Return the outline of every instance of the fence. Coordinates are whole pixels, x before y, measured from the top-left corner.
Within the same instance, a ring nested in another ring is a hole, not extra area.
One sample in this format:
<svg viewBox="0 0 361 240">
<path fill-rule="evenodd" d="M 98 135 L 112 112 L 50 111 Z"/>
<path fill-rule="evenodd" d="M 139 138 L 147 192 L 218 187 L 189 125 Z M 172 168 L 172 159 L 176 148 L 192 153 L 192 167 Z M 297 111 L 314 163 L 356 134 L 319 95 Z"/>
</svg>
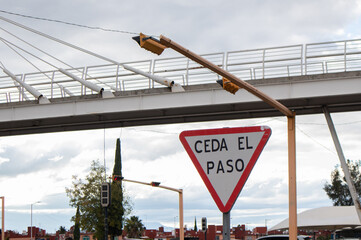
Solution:
<svg viewBox="0 0 361 240">
<path fill-rule="evenodd" d="M 230 72 L 243 80 L 267 79 L 281 77 L 297 76 L 361 70 L 361 39 L 352 40 L 285 46 L 279 47 L 206 54 L 201 56 Z M 130 66 L 155 75 L 161 76 L 185 86 L 189 85 L 213 83 L 220 78 L 217 74 L 184 57 L 170 58 L 123 63 Z M 165 87 L 147 78 L 124 69 L 120 65 L 108 64 L 80 68 L 68 70 L 75 75 L 93 83 L 107 90 L 114 91 L 124 91 Z M 32 86 L 48 98 L 63 98 L 69 96 L 82 96 L 94 93 L 81 84 L 58 71 L 47 71 L 17 75 L 21 80 Z M 25 89 L 8 76 L 1 76 L 0 81 L 0 103 L 6 103 L 26 101 L 35 99 Z"/>
</svg>

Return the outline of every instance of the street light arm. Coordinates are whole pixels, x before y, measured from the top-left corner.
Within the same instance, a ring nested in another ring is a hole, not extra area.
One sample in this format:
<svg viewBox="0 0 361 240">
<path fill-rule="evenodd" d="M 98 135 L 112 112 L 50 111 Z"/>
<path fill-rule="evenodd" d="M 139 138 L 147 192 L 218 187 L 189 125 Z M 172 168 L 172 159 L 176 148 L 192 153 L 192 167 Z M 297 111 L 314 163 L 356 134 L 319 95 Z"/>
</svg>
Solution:
<svg viewBox="0 0 361 240">
<path fill-rule="evenodd" d="M 279 102 L 262 92 L 250 84 L 238 78 L 232 74 L 226 71 L 202 57 L 194 53 L 173 41 L 165 36 L 161 35 L 160 38 L 160 43 L 167 47 L 171 48 L 176 51 L 185 56 L 207 68 L 211 70 L 229 80 L 236 85 L 246 90 L 252 94 L 258 97 L 281 112 L 285 115 L 289 117 L 293 117 L 294 113 L 285 106 Z"/>
<path fill-rule="evenodd" d="M 149 183 L 138 181 L 126 179 L 123 178 L 121 181 L 129 182 L 141 184 L 146 185 L 152 185 Z"/>
<path fill-rule="evenodd" d="M 150 183 L 138 181 L 134 180 L 126 179 L 123 178 L 122 181 L 136 183 L 145 185 L 149 185 L 149 186 L 161 188 L 166 189 L 172 191 L 179 192 L 177 193 L 182 193 L 183 191 L 182 189 L 178 189 L 165 186 L 160 185 L 156 186 L 152 184 L 152 182 Z"/>
<path fill-rule="evenodd" d="M 177 193 L 181 193 L 184 191 L 181 189 L 177 189 L 165 186 L 160 185 L 158 186 L 157 187 L 165 189 L 172 191 L 179 192 Z"/>
</svg>

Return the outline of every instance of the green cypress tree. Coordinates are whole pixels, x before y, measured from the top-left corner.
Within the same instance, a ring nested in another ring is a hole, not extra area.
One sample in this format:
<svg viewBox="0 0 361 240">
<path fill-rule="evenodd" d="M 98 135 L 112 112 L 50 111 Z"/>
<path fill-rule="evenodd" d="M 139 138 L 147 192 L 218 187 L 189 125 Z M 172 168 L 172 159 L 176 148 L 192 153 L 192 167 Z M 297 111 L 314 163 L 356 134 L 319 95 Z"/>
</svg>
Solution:
<svg viewBox="0 0 361 240">
<path fill-rule="evenodd" d="M 118 138 L 116 142 L 116 148 L 115 157 L 115 161 L 113 171 L 113 176 L 122 176 L 122 171 L 121 154 L 121 150 L 120 139 Z"/>
<path fill-rule="evenodd" d="M 197 232 L 198 230 L 197 226 L 196 217 L 195 217 L 194 230 L 195 231 Z"/>
<path fill-rule="evenodd" d="M 73 236 L 74 240 L 79 240 L 80 238 L 80 226 L 79 228 L 80 222 L 80 214 L 79 207 L 78 205 L 75 217 L 75 222 Z"/>
<path fill-rule="evenodd" d="M 115 236 L 122 235 L 123 224 L 124 218 L 123 193 L 121 177 L 122 177 L 121 149 L 120 144 L 120 139 L 118 138 L 116 143 L 115 160 L 113 171 L 113 180 L 111 184 L 111 204 L 109 208 L 109 233 L 112 237 L 113 240 Z"/>
</svg>

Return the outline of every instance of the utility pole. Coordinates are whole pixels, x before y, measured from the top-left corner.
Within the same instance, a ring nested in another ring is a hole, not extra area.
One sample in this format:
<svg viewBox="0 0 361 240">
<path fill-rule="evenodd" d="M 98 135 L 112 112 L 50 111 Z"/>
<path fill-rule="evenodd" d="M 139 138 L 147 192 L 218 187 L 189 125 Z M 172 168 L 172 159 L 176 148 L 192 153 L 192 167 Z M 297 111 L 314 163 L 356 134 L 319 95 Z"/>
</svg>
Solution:
<svg viewBox="0 0 361 240">
<path fill-rule="evenodd" d="M 104 209 L 104 216 L 105 214 L 104 221 L 104 240 L 108 240 L 108 207 L 110 206 L 111 202 L 111 187 L 110 183 L 106 182 L 103 182 L 101 186 L 101 205 Z"/>
<path fill-rule="evenodd" d="M 5 226 L 4 221 L 4 217 L 5 213 L 4 215 L 5 207 L 5 202 L 4 198 L 6 197 L 3 196 L 1 197 L 0 197 L 2 200 L 2 227 L 1 238 L 2 236 L 1 240 L 5 240 L 5 229 L 4 224 Z"/>
</svg>

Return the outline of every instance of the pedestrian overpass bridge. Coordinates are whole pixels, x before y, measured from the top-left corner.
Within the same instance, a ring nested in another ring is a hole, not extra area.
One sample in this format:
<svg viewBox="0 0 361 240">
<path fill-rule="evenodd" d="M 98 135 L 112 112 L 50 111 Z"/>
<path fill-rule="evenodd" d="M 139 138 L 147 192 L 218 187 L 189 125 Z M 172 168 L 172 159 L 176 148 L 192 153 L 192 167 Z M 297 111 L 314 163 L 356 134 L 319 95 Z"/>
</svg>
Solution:
<svg viewBox="0 0 361 240">
<path fill-rule="evenodd" d="M 196 63 L 184 57 L 177 57 L 116 64 L 99 65 L 66 70 L 67 75 L 61 70 L 21 74 L 14 76 L 4 75 L 0 77 L 0 136 L 117 127 L 219 120 L 279 116 L 283 114 L 242 89 L 233 95 L 223 89 L 215 82 L 221 78 L 216 74 Z M 361 111 L 361 40 L 348 40 L 344 41 L 317 43 L 209 54 L 201 55 L 208 60 L 246 81 L 271 97 L 279 101 L 290 109 L 295 111 L 297 115 L 322 113 L 322 107 L 327 106 L 330 112 Z M 172 91 L 172 88 L 156 83 L 146 76 L 140 75 L 126 69 L 124 65 L 164 78 L 182 86 L 185 91 Z M 77 79 L 82 79 L 98 88 L 89 88 L 87 84 Z M 41 95 L 35 95 L 29 90 L 29 86 Z"/>
</svg>

